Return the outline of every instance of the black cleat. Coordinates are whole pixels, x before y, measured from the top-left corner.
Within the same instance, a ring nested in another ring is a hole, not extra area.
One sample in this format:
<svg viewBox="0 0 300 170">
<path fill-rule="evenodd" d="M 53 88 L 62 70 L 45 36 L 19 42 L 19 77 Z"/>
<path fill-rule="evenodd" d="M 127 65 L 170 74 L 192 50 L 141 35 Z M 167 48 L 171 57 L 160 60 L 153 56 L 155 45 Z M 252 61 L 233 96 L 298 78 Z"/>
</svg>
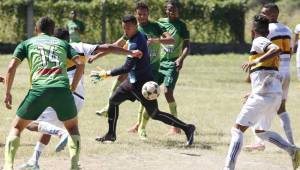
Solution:
<svg viewBox="0 0 300 170">
<path fill-rule="evenodd" d="M 106 143 L 112 143 L 116 140 L 116 136 L 112 134 L 107 133 L 107 134 L 102 137 L 97 137 L 95 140 L 99 142 Z"/>
<path fill-rule="evenodd" d="M 188 126 L 188 130 L 185 132 L 187 139 L 186 146 L 191 146 L 193 144 L 194 140 L 194 135 L 196 127 L 192 124 L 188 124 L 190 125 L 186 125 Z"/>
</svg>

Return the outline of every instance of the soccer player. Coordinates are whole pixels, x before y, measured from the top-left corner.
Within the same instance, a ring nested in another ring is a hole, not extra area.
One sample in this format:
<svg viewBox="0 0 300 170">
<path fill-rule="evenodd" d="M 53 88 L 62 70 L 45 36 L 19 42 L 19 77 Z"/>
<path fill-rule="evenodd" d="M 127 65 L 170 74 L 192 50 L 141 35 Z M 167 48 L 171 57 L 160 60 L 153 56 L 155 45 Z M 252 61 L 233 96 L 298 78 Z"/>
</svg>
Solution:
<svg viewBox="0 0 300 170">
<path fill-rule="evenodd" d="M 270 40 L 275 44 L 281 49 L 280 57 L 280 61 L 279 72 L 282 78 L 282 100 L 281 105 L 278 110 L 277 113 L 281 121 L 282 126 L 286 135 L 288 141 L 292 144 L 294 144 L 294 142 L 291 125 L 290 121 L 289 114 L 286 110 L 286 102 L 288 94 L 289 87 L 290 81 L 290 62 L 292 51 L 292 45 L 291 41 L 292 33 L 291 29 L 278 21 L 279 9 L 277 5 L 273 3 L 268 3 L 263 6 L 261 10 L 261 14 L 265 16 L 270 21 L 269 26 L 269 35 L 266 37 Z M 256 136 L 256 143 L 245 147 L 246 150 L 264 150 L 265 146 L 263 140 Z"/>
<path fill-rule="evenodd" d="M 0 76 L 0 82 L 3 83 L 5 79 L 3 78 L 5 77 Z"/>
<path fill-rule="evenodd" d="M 158 77 L 158 82 L 159 84 L 163 83 L 165 87 L 165 97 L 169 105 L 170 112 L 173 116 L 177 117 L 177 105 L 174 96 L 174 91 L 179 74 L 181 69 L 182 69 L 183 63 L 187 56 L 190 50 L 190 43 L 189 39 L 190 35 L 186 25 L 183 21 L 179 19 L 179 9 L 178 11 L 179 4 L 172 0 L 167 1 L 165 9 L 166 9 L 167 18 L 162 18 L 158 20 L 158 21 L 164 32 L 169 32 L 175 40 L 175 44 L 164 45 L 162 44 L 161 56 L 159 72 Z M 171 134 L 176 134 L 181 133 L 179 129 L 175 127 L 170 130 Z"/>
<path fill-rule="evenodd" d="M 39 169 L 38 162 L 44 148 L 49 142 L 52 134 L 53 135 L 61 137 L 59 144 L 55 147 L 57 152 L 61 151 L 67 143 L 68 136 L 66 132 L 62 129 L 63 123 L 57 118 L 55 110 L 49 106 L 40 116 L 37 121 L 35 121 L 27 127 L 29 130 L 36 131 L 43 133 L 37 143 L 32 156 L 28 162 L 17 168 L 22 169 Z M 94 45 L 80 42 L 78 43 L 70 43 L 70 44 L 75 51 L 81 55 L 80 60 L 84 62 L 90 57 L 94 54 L 96 55 L 101 52 L 105 52 L 107 53 L 112 52 L 124 54 L 131 54 L 137 57 L 137 55 L 125 49 L 124 49 L 110 45 Z M 82 109 L 84 102 L 84 91 L 83 80 L 81 79 L 76 89 L 73 94 L 78 113 Z M 57 28 L 59 29 L 55 29 L 54 36 L 69 43 L 69 36 L 68 30 L 61 28 Z M 67 60 L 67 72 L 69 80 L 72 81 L 74 77 L 74 73 L 76 72 L 76 64 L 71 60 Z"/>
<path fill-rule="evenodd" d="M 256 15 L 253 22 L 252 29 L 254 37 L 250 54 L 249 61 L 241 66 L 245 71 L 250 72 L 251 84 L 252 90 L 250 95 L 246 102 L 243 106 L 234 126 L 231 130 L 232 136 L 227 156 L 226 158 L 224 170 L 234 170 L 237 158 L 243 144 L 243 134 L 249 126 L 253 126 L 255 128 L 255 132 L 257 136 L 274 144 L 287 152 L 292 157 L 294 170 L 299 166 L 299 161 L 300 155 L 299 148 L 283 139 L 278 133 L 269 130 L 271 125 L 272 119 L 274 115 L 278 110 L 280 106 L 282 98 L 282 88 L 280 80 L 280 74 L 278 73 L 280 48 L 265 37 L 269 34 L 269 21 L 264 15 Z"/>
<path fill-rule="evenodd" d="M 77 19 L 77 12 L 74 10 L 73 9 L 70 13 L 70 18 L 67 22 L 67 28 L 69 32 L 70 36 L 70 42 L 80 42 L 81 40 L 80 35 L 84 32 L 85 28 L 85 24 L 81 21 Z"/>
<path fill-rule="evenodd" d="M 127 57 L 126 61 L 123 66 L 110 70 L 97 73 L 92 71 L 91 77 L 101 78 L 105 78 L 111 76 L 115 76 L 123 74 L 128 72 L 128 78 L 123 82 L 120 85 L 110 98 L 109 102 L 108 117 L 109 131 L 102 137 L 97 137 L 96 140 L 102 142 L 113 142 L 117 139 L 116 133 L 116 129 L 119 112 L 119 105 L 127 100 L 133 101 L 137 100 L 142 103 L 150 117 L 156 120 L 162 121 L 166 124 L 174 126 L 181 129 L 185 132 L 187 139 L 187 146 L 192 145 L 194 136 L 195 126 L 191 124 L 187 124 L 178 119 L 172 115 L 159 110 L 157 100 L 146 100 L 143 96 L 141 91 L 142 87 L 145 83 L 149 81 L 153 81 L 153 76 L 150 63 L 150 59 L 148 51 L 146 35 L 137 30 L 137 19 L 133 16 L 125 16 L 122 21 L 122 25 L 124 33 L 128 39 L 128 50 L 139 50 L 143 52 L 143 57 L 139 59 L 135 58 Z"/>
<path fill-rule="evenodd" d="M 16 116 L 12 124 L 12 127 L 7 138 L 5 148 L 5 155 L 4 170 L 12 170 L 15 156 L 20 143 L 20 137 L 21 133 L 32 121 L 37 119 L 40 115 L 47 107 L 51 107 L 56 111 L 58 119 L 64 122 L 64 125 L 70 135 L 68 140 L 71 160 L 71 169 L 75 170 L 79 169 L 78 160 L 79 162 L 80 144 L 80 136 L 78 127 L 77 112 L 74 100 L 71 91 L 75 90 L 82 76 L 84 68 L 84 64 L 79 58 L 77 53 L 73 50 L 69 44 L 61 40 L 51 36 L 53 34 L 55 25 L 54 21 L 48 17 L 42 17 L 37 21 L 35 29 L 37 36 L 34 37 L 20 43 L 16 48 L 14 52 L 14 56 L 9 65 L 5 84 L 5 101 L 6 108 L 11 109 L 12 107 L 12 99 L 11 90 L 17 67 L 25 59 L 27 59 L 29 63 L 30 71 L 31 88 L 16 112 Z M 67 76 L 67 71 L 66 64 L 67 58 L 72 59 L 77 68 L 71 85 L 69 85 L 69 80 Z"/>
<path fill-rule="evenodd" d="M 294 46 L 293 48 L 295 53 L 296 53 L 296 60 L 297 72 L 298 80 L 300 80 L 300 48 L 297 47 L 299 47 L 300 35 L 300 24 L 299 24 L 297 25 L 296 26 L 294 32 L 295 33 Z"/>
<path fill-rule="evenodd" d="M 170 44 L 174 43 L 174 40 L 168 32 L 164 32 L 158 24 L 157 22 L 150 21 L 148 17 L 149 17 L 149 9 L 147 5 L 143 2 L 138 2 L 135 8 L 135 15 L 137 19 L 138 25 L 138 30 L 146 35 L 148 39 L 147 44 L 148 42 L 148 48 L 150 57 L 150 61 L 153 75 L 154 75 L 154 79 L 157 83 L 158 72 L 160 64 L 160 44 Z M 132 133 L 138 132 L 141 139 L 147 139 L 146 130 L 146 125 L 149 119 L 149 116 L 143 106 L 140 103 L 140 107 L 138 113 L 138 119 L 134 126 L 129 129 L 128 132 L 134 132 Z M 127 78 L 127 74 L 119 76 L 114 83 L 112 89 L 112 94 L 118 86 L 122 82 Z M 119 46 L 123 46 L 126 44 L 127 38 L 124 36 L 118 40 L 117 43 Z M 98 112 L 98 114 L 107 114 L 108 106 L 107 107 Z"/>
</svg>

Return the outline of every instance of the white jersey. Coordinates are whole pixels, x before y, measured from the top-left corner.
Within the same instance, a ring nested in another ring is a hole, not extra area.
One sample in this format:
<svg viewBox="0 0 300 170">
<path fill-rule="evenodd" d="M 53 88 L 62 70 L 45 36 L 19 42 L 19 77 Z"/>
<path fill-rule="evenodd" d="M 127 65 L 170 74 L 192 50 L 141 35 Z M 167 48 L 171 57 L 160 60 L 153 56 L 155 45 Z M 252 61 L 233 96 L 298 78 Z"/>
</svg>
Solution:
<svg viewBox="0 0 300 170">
<path fill-rule="evenodd" d="M 71 45 L 73 49 L 75 49 L 76 52 L 88 58 L 92 56 L 92 54 L 95 50 L 97 47 L 97 45 L 89 44 L 80 42 L 78 43 L 70 43 L 70 45 Z"/>
<path fill-rule="evenodd" d="M 291 39 L 292 35 L 292 32 L 290 28 L 281 23 L 270 23 L 269 26 L 269 34 L 267 38 L 269 39 L 275 44 L 280 47 L 281 51 L 282 51 L 280 55 L 280 64 L 279 71 L 282 72 L 290 72 L 290 65 L 291 53 L 291 49 L 293 48 Z"/>
<path fill-rule="evenodd" d="M 298 43 L 297 41 L 298 46 L 297 51 L 296 64 L 299 69 L 300 65 L 300 24 L 299 24 L 297 25 L 296 26 L 294 32 L 296 34 L 298 34 Z"/>
<path fill-rule="evenodd" d="M 257 67 L 259 68 L 263 68 L 252 72 L 250 75 L 251 80 L 252 92 L 253 93 L 282 93 L 282 89 L 280 79 L 280 75 L 278 71 L 274 70 L 263 69 L 267 67 L 270 68 L 276 68 L 276 60 L 277 62 L 279 61 L 275 59 L 277 58 L 271 58 L 273 59 L 266 60 L 258 64 L 259 65 L 265 66 L 266 67 Z M 272 45 L 277 46 L 274 44 L 268 39 L 264 37 L 258 37 L 253 40 L 252 44 L 251 53 L 255 52 L 258 55 L 262 55 L 266 52 L 265 51 L 268 46 Z"/>
</svg>

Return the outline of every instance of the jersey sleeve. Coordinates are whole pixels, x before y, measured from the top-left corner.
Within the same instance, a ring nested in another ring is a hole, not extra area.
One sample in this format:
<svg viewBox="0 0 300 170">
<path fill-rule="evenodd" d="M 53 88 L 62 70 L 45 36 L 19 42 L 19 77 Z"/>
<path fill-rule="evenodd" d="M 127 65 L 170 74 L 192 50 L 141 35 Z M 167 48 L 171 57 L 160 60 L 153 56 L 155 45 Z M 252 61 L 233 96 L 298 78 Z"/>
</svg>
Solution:
<svg viewBox="0 0 300 170">
<path fill-rule="evenodd" d="M 92 55 L 92 53 L 96 50 L 97 46 L 97 45 L 90 44 L 84 43 L 82 43 L 82 46 L 84 55 L 88 57 Z"/>
<path fill-rule="evenodd" d="M 75 51 L 76 50 L 72 48 L 71 45 L 67 44 L 67 57 L 68 59 L 72 59 L 78 56 L 80 55 Z"/>
<path fill-rule="evenodd" d="M 26 57 L 27 59 L 27 56 L 25 42 L 21 42 L 16 48 L 14 51 L 13 56 L 15 58 L 20 59 L 18 60 L 23 61 Z"/>
<path fill-rule="evenodd" d="M 159 24 L 158 22 L 155 22 L 155 27 L 158 34 L 158 35 L 162 36 L 164 32 L 165 32 Z"/>
<path fill-rule="evenodd" d="M 299 24 L 297 25 L 296 26 L 294 32 L 295 34 L 299 34 L 300 32 L 300 24 Z"/>
<path fill-rule="evenodd" d="M 254 38 L 253 45 L 252 43 L 253 48 L 256 52 L 260 54 L 266 52 L 267 47 L 273 43 L 268 39 L 263 37 L 259 37 L 255 39 Z"/>
<path fill-rule="evenodd" d="M 182 23 L 180 33 L 183 39 L 185 40 L 189 40 L 190 38 L 190 32 L 189 32 L 185 23 Z"/>
</svg>

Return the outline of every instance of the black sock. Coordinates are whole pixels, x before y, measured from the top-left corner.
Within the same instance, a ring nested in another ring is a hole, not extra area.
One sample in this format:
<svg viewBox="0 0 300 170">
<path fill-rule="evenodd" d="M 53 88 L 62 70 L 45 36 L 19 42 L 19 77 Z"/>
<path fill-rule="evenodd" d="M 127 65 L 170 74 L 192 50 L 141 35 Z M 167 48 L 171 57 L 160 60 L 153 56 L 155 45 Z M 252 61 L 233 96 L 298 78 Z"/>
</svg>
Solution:
<svg viewBox="0 0 300 170">
<path fill-rule="evenodd" d="M 109 104 L 108 115 L 108 119 L 109 129 L 108 133 L 113 135 L 116 136 L 116 129 L 117 123 L 119 112 L 119 107 L 120 106 L 116 105 Z"/>
</svg>

